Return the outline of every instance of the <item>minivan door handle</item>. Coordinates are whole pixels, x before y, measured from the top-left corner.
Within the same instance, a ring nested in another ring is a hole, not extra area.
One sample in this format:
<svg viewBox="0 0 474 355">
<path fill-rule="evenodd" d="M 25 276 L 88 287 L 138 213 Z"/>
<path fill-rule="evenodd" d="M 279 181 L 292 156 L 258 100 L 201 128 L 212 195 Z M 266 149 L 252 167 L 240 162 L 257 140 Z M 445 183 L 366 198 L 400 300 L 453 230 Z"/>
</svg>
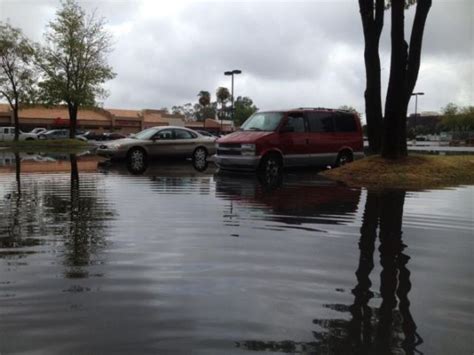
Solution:
<svg viewBox="0 0 474 355">
<path fill-rule="evenodd" d="M 306 139 L 306 144 L 310 144 L 309 139 Z"/>
</svg>

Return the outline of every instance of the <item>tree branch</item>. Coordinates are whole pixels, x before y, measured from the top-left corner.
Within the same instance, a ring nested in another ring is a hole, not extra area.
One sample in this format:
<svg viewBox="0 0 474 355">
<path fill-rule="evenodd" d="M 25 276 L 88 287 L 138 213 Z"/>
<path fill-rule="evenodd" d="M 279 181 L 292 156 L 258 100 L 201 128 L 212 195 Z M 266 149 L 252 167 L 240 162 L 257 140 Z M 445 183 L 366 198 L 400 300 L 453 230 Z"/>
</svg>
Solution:
<svg viewBox="0 0 474 355">
<path fill-rule="evenodd" d="M 420 62 L 423 36 L 427 16 L 433 0 L 418 0 L 416 10 L 410 41 L 407 68 L 407 77 L 406 83 L 407 83 L 405 95 L 407 103 L 409 100 L 416 84 L 420 66 Z"/>
</svg>

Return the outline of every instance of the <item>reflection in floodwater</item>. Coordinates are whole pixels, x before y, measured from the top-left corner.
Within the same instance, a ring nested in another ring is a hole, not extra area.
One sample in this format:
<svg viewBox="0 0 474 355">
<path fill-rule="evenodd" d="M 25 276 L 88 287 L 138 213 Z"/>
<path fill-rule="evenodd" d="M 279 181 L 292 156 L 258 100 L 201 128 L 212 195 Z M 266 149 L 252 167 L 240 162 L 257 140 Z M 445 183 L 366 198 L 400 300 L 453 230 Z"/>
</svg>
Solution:
<svg viewBox="0 0 474 355">
<path fill-rule="evenodd" d="M 374 192 L 368 191 L 359 243 L 360 258 L 356 272 L 357 284 L 352 291 L 354 298 L 353 304 L 349 306 L 341 304 L 328 304 L 324 306 L 337 311 L 350 313 L 352 319 L 314 319 L 313 323 L 322 329 L 314 332 L 315 342 L 273 341 L 264 341 L 250 340 L 237 343 L 237 346 L 248 350 L 261 351 L 345 354 L 375 354 L 398 353 L 402 351 L 406 354 L 421 353 L 415 348 L 423 342 L 417 331 L 415 322 L 410 312 L 410 305 L 408 294 L 411 288 L 410 275 L 407 265 L 410 257 L 403 253 L 405 246 L 402 241 L 402 222 L 405 191 Z M 380 263 L 382 267 L 380 293 L 381 301 L 380 308 L 372 307 L 368 304 L 375 295 L 370 289 L 371 285 L 370 274 L 374 267 L 373 259 L 377 232 L 380 240 Z"/>
<path fill-rule="evenodd" d="M 314 223 L 336 224 L 344 222 L 344 217 L 356 212 L 360 197 L 361 189 L 351 189 L 314 176 L 311 181 L 301 182 L 300 177 L 286 174 L 272 177 L 244 175 L 238 176 L 222 174 L 215 176 L 216 188 L 216 194 L 229 202 L 229 207 L 225 212 L 225 216 L 231 224 L 239 219 L 239 210 L 248 210 L 257 209 L 266 211 L 263 219 L 280 223 L 286 228 L 290 228 L 312 230 Z"/>
<path fill-rule="evenodd" d="M 87 272 L 82 268 L 91 264 L 99 251 L 105 245 L 104 232 L 107 220 L 113 216 L 113 212 L 102 205 L 98 206 L 99 190 L 95 185 L 95 179 L 87 179 L 87 185 L 82 187 L 85 191 L 81 195 L 81 186 L 79 176 L 79 166 L 76 154 L 69 154 L 70 168 L 70 182 L 69 187 L 54 175 L 43 176 L 37 179 L 29 179 L 22 184 L 21 176 L 22 160 L 19 153 L 15 153 L 15 176 L 16 188 L 6 195 L 7 204 L 0 207 L 0 234 L 4 237 L 0 238 L 0 258 L 22 257 L 36 252 L 27 248 L 44 244 L 48 238 L 60 237 L 64 242 L 64 264 L 67 268 L 65 272 L 67 277 L 87 277 Z"/>
<path fill-rule="evenodd" d="M 87 353 L 214 354 L 241 353 L 254 350 L 275 352 L 329 354 L 359 354 L 470 353 L 472 348 L 472 247 L 472 204 L 473 188 L 408 193 L 394 191 L 376 192 L 349 188 L 323 180 L 314 172 L 287 171 L 284 175 L 272 177 L 219 173 L 211 163 L 205 172 L 198 172 L 189 161 L 177 163 L 153 162 L 141 176 L 130 173 L 125 164 L 107 164 L 97 169 L 98 157 L 70 155 L 67 160 L 41 162 L 14 158 L 11 152 L 8 165 L 0 169 L 0 352 L 63 354 Z M 409 249 L 402 242 L 410 241 Z"/>
</svg>

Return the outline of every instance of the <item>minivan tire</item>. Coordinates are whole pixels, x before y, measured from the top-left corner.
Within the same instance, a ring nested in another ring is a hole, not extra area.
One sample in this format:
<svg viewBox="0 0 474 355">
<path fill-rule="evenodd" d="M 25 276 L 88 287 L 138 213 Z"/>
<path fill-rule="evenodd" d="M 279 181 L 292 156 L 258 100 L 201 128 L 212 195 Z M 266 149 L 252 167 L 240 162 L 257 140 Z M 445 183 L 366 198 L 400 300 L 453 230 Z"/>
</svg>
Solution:
<svg viewBox="0 0 474 355">
<path fill-rule="evenodd" d="M 276 154 L 266 154 L 262 159 L 259 166 L 259 173 L 267 175 L 277 176 L 277 175 L 281 174 L 282 166 L 282 159 Z"/>
<path fill-rule="evenodd" d="M 342 150 L 344 151 L 339 152 L 336 162 L 336 167 L 340 167 L 344 165 L 353 161 L 353 156 L 351 152 L 347 150 Z"/>
</svg>

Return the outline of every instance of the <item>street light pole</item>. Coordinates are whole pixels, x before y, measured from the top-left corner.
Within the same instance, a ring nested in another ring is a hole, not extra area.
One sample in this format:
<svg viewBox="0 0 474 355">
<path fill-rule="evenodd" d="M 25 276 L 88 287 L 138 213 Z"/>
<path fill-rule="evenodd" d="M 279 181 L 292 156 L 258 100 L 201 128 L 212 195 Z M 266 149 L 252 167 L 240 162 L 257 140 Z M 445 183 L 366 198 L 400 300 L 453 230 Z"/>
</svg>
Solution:
<svg viewBox="0 0 474 355">
<path fill-rule="evenodd" d="M 414 128 L 416 127 L 417 113 L 417 106 L 418 96 L 423 95 L 424 95 L 424 92 L 415 92 L 417 93 L 412 93 L 412 96 L 415 96 L 415 109 L 414 124 Z"/>
<path fill-rule="evenodd" d="M 232 121 L 234 121 L 234 75 L 240 74 L 243 72 L 240 70 L 234 70 L 230 71 L 227 71 L 223 73 L 227 76 L 231 76 L 231 100 L 232 108 L 231 106 L 232 114 Z"/>
</svg>

